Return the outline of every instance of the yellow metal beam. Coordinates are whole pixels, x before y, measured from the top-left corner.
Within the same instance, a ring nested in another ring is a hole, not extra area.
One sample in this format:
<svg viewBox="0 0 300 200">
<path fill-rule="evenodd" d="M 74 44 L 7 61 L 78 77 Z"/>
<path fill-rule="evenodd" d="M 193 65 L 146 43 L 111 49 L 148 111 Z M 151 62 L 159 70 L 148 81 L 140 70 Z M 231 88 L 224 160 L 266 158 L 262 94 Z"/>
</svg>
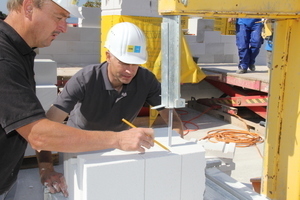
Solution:
<svg viewBox="0 0 300 200">
<path fill-rule="evenodd" d="M 269 100 L 267 118 L 267 126 L 265 146 L 262 192 L 264 194 L 272 199 L 300 199 L 300 89 L 299 85 L 300 75 L 300 61 L 299 50 L 300 42 L 299 38 L 300 32 L 300 24 L 299 20 L 281 20 L 276 23 L 275 30 L 273 58 L 273 67 L 270 78 Z"/>
<path fill-rule="evenodd" d="M 262 17 L 275 19 L 278 18 L 299 18 L 298 14 L 300 13 L 300 0 L 260 0 L 255 1 L 237 0 L 159 0 L 159 13 L 162 15 L 193 15 L 209 17 L 211 16 L 218 17 L 233 17 L 256 18 L 260 18 Z"/>
</svg>

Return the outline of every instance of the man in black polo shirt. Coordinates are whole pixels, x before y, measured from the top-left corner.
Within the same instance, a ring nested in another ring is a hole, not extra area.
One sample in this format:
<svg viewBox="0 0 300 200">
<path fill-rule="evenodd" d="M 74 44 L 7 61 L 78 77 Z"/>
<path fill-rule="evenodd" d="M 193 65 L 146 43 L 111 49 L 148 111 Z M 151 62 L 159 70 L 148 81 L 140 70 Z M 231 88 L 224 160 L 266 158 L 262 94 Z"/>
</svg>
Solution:
<svg viewBox="0 0 300 200">
<path fill-rule="evenodd" d="M 34 65 L 35 52 L 32 50 L 36 47 L 44 47 L 49 46 L 54 39 L 61 33 L 66 32 L 67 27 L 66 20 L 71 14 L 78 17 L 81 17 L 76 6 L 72 4 L 73 0 L 8 0 L 7 6 L 9 11 L 8 15 L 4 21 L 0 20 L 0 133 L 0 200 L 8 198 L 15 182 L 22 162 L 27 143 L 28 141 L 32 148 L 48 155 L 48 151 L 69 152 L 75 152 L 92 151 L 113 148 L 130 151 L 137 151 L 144 152 L 146 148 L 153 146 L 153 130 L 148 128 L 138 128 L 120 132 L 106 131 L 89 131 L 78 129 L 55 122 L 46 118 L 44 110 L 35 94 Z M 51 161 L 48 157 L 38 156 L 42 184 L 47 185 L 51 192 L 63 192 L 66 197 L 68 195 L 62 174 L 56 173 L 53 168 Z"/>
</svg>

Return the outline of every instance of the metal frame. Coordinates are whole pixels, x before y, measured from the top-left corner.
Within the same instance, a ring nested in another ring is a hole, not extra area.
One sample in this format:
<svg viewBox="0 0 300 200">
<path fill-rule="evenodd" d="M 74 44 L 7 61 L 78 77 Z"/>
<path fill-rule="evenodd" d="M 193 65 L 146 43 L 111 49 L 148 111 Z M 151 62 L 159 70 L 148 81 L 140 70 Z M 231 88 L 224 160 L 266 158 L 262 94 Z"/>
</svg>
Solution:
<svg viewBox="0 0 300 200">
<path fill-rule="evenodd" d="M 221 17 L 258 18 L 281 19 L 276 21 L 274 31 L 274 43 L 273 58 L 272 62 L 273 68 L 270 75 L 270 80 L 269 99 L 267 115 L 265 148 L 264 155 L 264 165 L 262 179 L 262 186 L 261 193 L 272 199 L 300 199 L 300 193 L 300 113 L 300 89 L 299 85 L 300 73 L 300 61 L 299 50 L 300 42 L 299 38 L 300 32 L 300 14 L 300 0 L 261 0 L 257 1 L 233 0 L 190 0 L 185 2 L 176 0 L 159 1 L 159 13 L 162 15 L 197 15 L 203 17 Z"/>
</svg>

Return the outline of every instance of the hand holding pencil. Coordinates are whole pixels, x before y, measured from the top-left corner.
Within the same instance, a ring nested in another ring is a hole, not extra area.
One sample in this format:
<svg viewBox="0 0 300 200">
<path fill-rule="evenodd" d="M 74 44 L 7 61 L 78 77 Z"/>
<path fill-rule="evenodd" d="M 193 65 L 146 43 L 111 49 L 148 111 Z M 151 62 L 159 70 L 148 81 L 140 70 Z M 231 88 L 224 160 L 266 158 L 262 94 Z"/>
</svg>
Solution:
<svg viewBox="0 0 300 200">
<path fill-rule="evenodd" d="M 170 151 L 167 147 L 155 140 L 154 139 L 154 143 L 155 143 L 164 149 L 170 152 Z M 125 119 L 123 117 L 122 121 L 128 125 L 133 128 L 136 128 L 136 126 L 135 126 L 131 123 Z"/>
</svg>

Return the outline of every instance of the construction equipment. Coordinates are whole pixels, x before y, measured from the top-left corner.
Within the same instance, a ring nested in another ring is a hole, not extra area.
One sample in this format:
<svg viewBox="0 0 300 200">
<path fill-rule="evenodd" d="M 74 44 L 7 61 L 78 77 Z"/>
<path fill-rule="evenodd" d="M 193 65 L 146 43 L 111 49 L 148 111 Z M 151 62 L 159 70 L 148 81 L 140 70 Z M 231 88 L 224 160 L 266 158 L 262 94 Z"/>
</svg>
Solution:
<svg viewBox="0 0 300 200">
<path fill-rule="evenodd" d="M 185 107 L 185 100 L 180 97 L 180 59 L 181 55 L 180 51 L 181 47 L 181 23 L 180 16 L 167 16 L 163 18 L 162 27 L 162 80 L 161 84 L 162 92 L 162 105 L 152 108 L 155 109 L 160 107 L 164 107 L 169 109 L 168 134 L 169 147 L 172 145 L 172 138 L 173 116 L 174 108 L 180 108 Z"/>
<path fill-rule="evenodd" d="M 233 0 L 212 0 L 208 1 L 204 0 L 182 0 L 178 1 L 172 0 L 159 1 L 159 12 L 165 18 L 170 18 L 183 15 L 195 15 L 205 17 L 263 18 L 276 19 L 275 26 L 274 33 L 273 68 L 271 71 L 267 118 L 264 166 L 262 178 L 262 188 L 261 193 L 272 199 L 300 199 L 300 146 L 299 142 L 300 138 L 300 90 L 298 83 L 300 72 L 299 62 L 300 58 L 298 54 L 300 27 L 299 15 L 300 7 L 300 1 L 294 0 L 288 0 L 284 1 L 276 0 L 251 1 Z M 168 52 L 171 58 L 177 58 L 175 52 Z M 172 65 L 167 65 L 169 69 L 173 67 Z M 170 30 L 163 30 L 169 33 Z M 172 84 L 179 84 L 177 81 Z"/>
</svg>

